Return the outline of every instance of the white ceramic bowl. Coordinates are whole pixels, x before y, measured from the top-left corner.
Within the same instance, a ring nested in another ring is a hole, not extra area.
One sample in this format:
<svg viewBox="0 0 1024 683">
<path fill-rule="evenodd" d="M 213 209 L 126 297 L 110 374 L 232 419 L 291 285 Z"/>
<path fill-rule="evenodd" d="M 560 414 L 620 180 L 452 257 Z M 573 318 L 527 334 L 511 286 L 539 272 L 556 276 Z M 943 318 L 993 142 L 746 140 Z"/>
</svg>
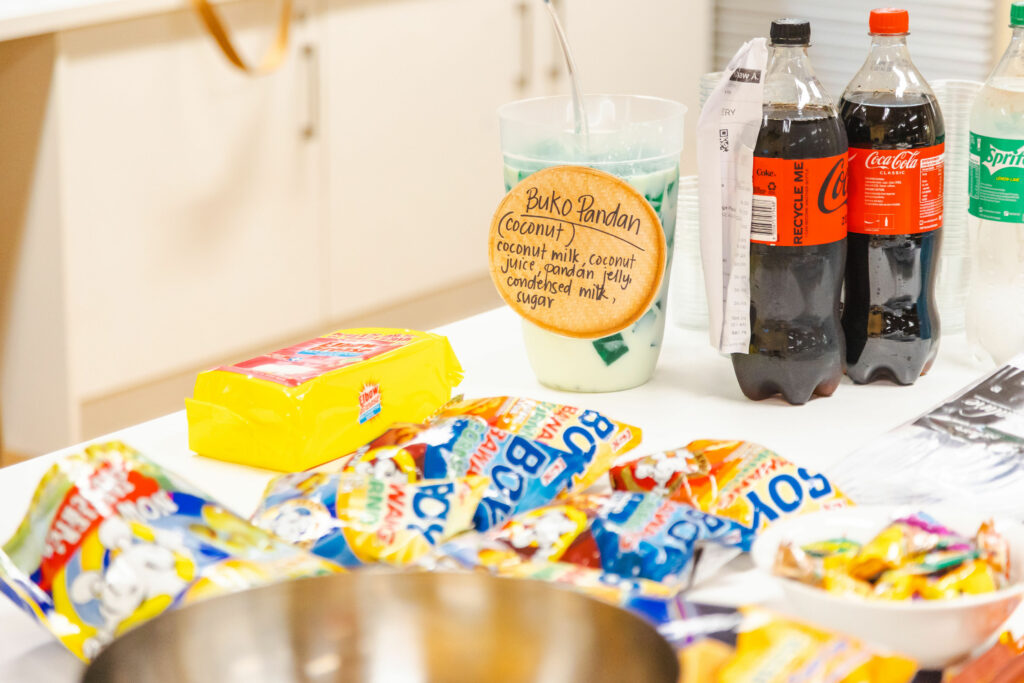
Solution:
<svg viewBox="0 0 1024 683">
<path fill-rule="evenodd" d="M 832 594 L 818 588 L 771 574 L 779 543 L 789 541 L 799 545 L 831 538 L 845 537 L 865 543 L 894 519 L 921 510 L 935 518 L 939 523 L 965 536 L 972 536 L 986 516 L 950 507 L 860 506 L 805 515 L 776 523 L 762 533 L 752 548 L 753 559 L 759 569 L 775 577 L 783 589 L 787 611 L 810 622 L 858 637 L 879 647 L 913 657 L 924 668 L 940 668 L 971 653 L 998 631 L 1020 602 L 1024 591 L 1024 525 L 1010 520 L 996 519 L 996 528 L 1009 542 L 1011 561 L 1010 586 L 993 593 L 938 601 L 887 601 Z"/>
</svg>

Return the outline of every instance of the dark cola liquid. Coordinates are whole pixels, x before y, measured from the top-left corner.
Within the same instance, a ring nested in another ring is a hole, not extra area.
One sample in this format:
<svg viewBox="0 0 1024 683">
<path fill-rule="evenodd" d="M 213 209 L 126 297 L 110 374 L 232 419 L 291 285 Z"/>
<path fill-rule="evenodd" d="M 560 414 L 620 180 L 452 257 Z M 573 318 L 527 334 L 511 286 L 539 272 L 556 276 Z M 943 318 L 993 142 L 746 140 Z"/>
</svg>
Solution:
<svg viewBox="0 0 1024 683">
<path fill-rule="evenodd" d="M 810 246 L 775 246 L 752 242 L 750 254 L 751 308 L 751 338 L 749 354 L 732 354 L 734 370 L 743 393 L 750 399 L 759 400 L 779 393 L 791 404 L 804 404 L 814 395 L 828 396 L 834 392 L 842 377 L 844 342 L 839 319 L 839 306 L 846 247 L 844 239 L 827 244 Z M 841 123 L 824 108 L 806 108 L 799 110 L 765 106 L 764 116 L 754 152 L 754 156 L 801 160 L 845 154 L 847 147 Z"/>
<path fill-rule="evenodd" d="M 874 235 L 849 233 L 842 323 L 845 331 L 847 350 L 847 373 L 854 382 L 865 383 L 884 378 L 902 384 L 911 384 L 930 368 L 938 349 L 940 328 L 934 300 L 934 287 L 942 232 L 940 228 L 929 232 L 900 235 Z M 932 146 L 944 142 L 944 124 L 934 98 L 929 95 L 910 95 L 897 100 L 893 94 L 865 93 L 854 95 L 852 100 L 841 99 L 840 108 L 851 149 L 909 149 Z"/>
</svg>

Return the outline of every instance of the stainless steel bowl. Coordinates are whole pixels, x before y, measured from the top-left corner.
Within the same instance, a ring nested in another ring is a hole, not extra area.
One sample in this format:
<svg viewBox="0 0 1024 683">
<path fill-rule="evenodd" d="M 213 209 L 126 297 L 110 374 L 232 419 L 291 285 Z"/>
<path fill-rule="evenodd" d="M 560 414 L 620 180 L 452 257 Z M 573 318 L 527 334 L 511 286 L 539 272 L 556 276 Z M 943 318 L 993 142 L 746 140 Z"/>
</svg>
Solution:
<svg viewBox="0 0 1024 683">
<path fill-rule="evenodd" d="M 125 634 L 100 654 L 86 671 L 82 683 L 219 683 L 360 682 L 473 683 L 486 681 L 544 683 L 676 683 L 679 669 L 674 651 L 648 623 L 625 611 L 553 585 L 534 581 L 497 578 L 482 574 L 356 572 L 282 583 L 199 602 L 165 614 Z"/>
</svg>

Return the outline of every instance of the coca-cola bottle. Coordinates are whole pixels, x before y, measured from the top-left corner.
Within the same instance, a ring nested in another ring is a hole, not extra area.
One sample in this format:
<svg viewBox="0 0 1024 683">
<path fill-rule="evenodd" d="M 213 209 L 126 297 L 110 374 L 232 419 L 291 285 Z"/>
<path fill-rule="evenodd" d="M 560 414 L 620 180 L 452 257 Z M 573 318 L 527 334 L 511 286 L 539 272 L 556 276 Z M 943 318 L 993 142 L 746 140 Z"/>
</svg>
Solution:
<svg viewBox="0 0 1024 683">
<path fill-rule="evenodd" d="M 842 324 L 846 335 L 848 376 L 856 383 L 866 383 L 884 377 L 900 384 L 911 384 L 930 368 L 939 347 L 939 324 L 933 293 L 941 236 L 943 197 L 944 122 L 933 93 L 911 61 L 907 48 L 908 16 L 906 10 L 882 9 L 870 12 L 871 50 L 865 63 L 846 88 L 840 105 L 849 143 L 849 234 Z"/>
<path fill-rule="evenodd" d="M 810 34 L 808 21 L 784 18 L 771 23 L 771 48 L 764 85 L 763 120 L 755 147 L 753 165 L 753 208 L 750 253 L 751 334 L 748 354 L 732 354 L 734 371 L 745 396 L 758 401 L 778 393 L 791 404 L 804 404 L 814 395 L 831 396 L 841 380 L 843 369 L 843 337 L 838 313 L 846 246 L 846 183 L 847 141 L 837 108 L 814 74 L 807 56 Z"/>
</svg>

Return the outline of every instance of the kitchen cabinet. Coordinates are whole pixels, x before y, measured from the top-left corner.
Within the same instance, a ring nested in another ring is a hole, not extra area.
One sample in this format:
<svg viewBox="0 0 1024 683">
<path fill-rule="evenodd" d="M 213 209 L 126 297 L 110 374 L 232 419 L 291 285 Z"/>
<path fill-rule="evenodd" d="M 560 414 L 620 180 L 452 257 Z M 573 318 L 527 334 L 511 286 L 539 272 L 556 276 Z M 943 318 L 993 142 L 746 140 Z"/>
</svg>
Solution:
<svg viewBox="0 0 1024 683">
<path fill-rule="evenodd" d="M 584 91 L 657 96 L 680 101 L 688 107 L 681 173 L 696 174 L 695 133 L 699 111 L 699 77 L 711 70 L 713 8 L 710 0 L 637 0 L 627 3 L 616 0 L 561 0 L 568 34 L 574 48 Z"/>
<path fill-rule="evenodd" d="M 318 115 L 310 110 L 308 63 L 296 53 L 275 73 L 258 78 L 242 77 L 226 63 L 189 13 L 172 13 L 61 33 L 56 98 L 61 155 L 61 185 L 71 380 L 79 397 L 92 398 L 306 332 L 326 323 L 320 289 L 322 144 L 302 132 Z M 225 16 L 243 40 L 267 34 L 264 18 L 272 21 L 274 2 L 235 4 Z M 309 40 L 309 21 L 296 23 L 292 53 Z"/>
<path fill-rule="evenodd" d="M 389 2 L 351 2 L 340 0 L 330 5 L 325 32 L 326 65 L 325 98 L 331 128 L 327 154 L 330 218 L 330 315 L 340 317 L 398 301 L 416 291 L 429 292 L 487 276 L 486 241 L 490 218 L 503 192 L 496 108 L 503 103 L 523 95 L 532 78 L 522 79 L 522 5 L 504 0 L 396 0 Z"/>
<path fill-rule="evenodd" d="M 88 402 L 314 332 L 328 324 L 324 303 L 322 142 L 307 129 L 319 120 L 316 86 L 301 47 L 316 40 L 320 22 L 313 2 L 298 2 L 290 58 L 277 72 L 257 79 L 243 76 L 229 66 L 190 11 L 177 11 L 79 28 L 5 44 L 5 100 L 29 94 L 41 120 L 32 139 L 7 124 L 25 108 L 6 106 L 0 126 L 4 150 L 13 149 L 19 170 L 6 169 L 22 192 L 14 200 L 34 209 L 4 217 L 5 241 L 13 253 L 6 267 L 2 372 L 5 447 L 23 453 L 41 452 L 89 436 L 80 409 Z M 234 3 L 221 9 L 248 53 L 258 53 L 275 19 L 275 0 Z M 36 71 L 13 82 L 10 71 L 28 61 Z M 183 397 L 179 392 L 160 404 L 164 411 L 179 408 Z"/>
</svg>

